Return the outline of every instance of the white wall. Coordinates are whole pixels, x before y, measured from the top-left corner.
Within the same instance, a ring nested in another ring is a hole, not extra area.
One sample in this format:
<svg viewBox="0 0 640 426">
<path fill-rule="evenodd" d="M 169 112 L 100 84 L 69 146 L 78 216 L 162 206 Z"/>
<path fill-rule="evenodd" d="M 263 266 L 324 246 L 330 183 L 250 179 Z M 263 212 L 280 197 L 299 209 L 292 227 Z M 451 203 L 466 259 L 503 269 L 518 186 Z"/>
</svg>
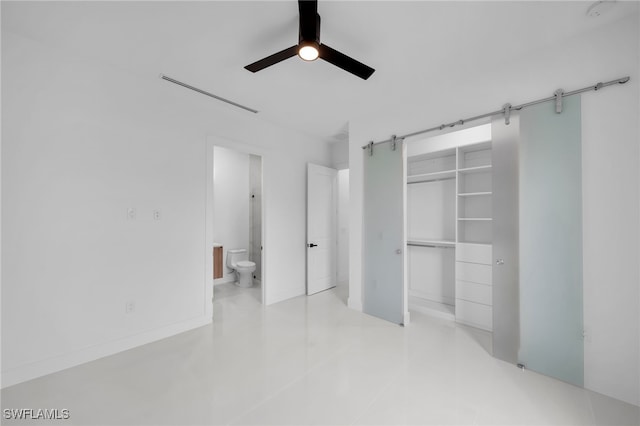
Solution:
<svg viewBox="0 0 640 426">
<path fill-rule="evenodd" d="M 452 69 L 452 81 L 440 81 L 432 87 L 430 93 L 416 93 L 416 100 L 402 105 L 389 105 L 388 111 L 381 111 L 379 116 L 362 118 L 350 122 L 350 259 L 350 289 L 349 306 L 360 310 L 362 306 L 362 146 L 370 140 L 385 140 L 392 134 L 401 134 L 498 109 L 506 102 L 516 104 L 549 96 L 559 87 L 570 90 L 629 75 L 632 81 L 623 86 L 607 88 L 597 93 L 591 92 L 582 96 L 583 137 L 584 275 L 584 321 L 588 334 L 585 344 L 585 387 L 592 390 L 635 404 L 640 403 L 640 375 L 639 260 L 640 155 L 638 146 L 639 88 L 639 47 L 638 16 L 632 16 L 601 29 L 563 42 L 558 42 L 544 50 L 505 62 L 498 67 L 480 63 L 472 73 Z M 458 101 L 444 103 L 443 99 Z"/>
<path fill-rule="evenodd" d="M 334 142 L 330 144 L 331 160 L 331 167 L 339 170 L 343 170 L 349 168 L 349 145 L 347 140 Z"/>
<path fill-rule="evenodd" d="M 337 241 L 338 245 L 337 274 L 338 285 L 347 285 L 349 277 L 349 173 L 348 169 L 338 170 L 337 180 L 338 182 L 338 224 Z"/>
<path fill-rule="evenodd" d="M 348 169 L 349 165 L 349 145 L 347 140 L 341 140 L 330 144 L 331 159 L 332 167 L 339 170 L 337 175 L 338 185 L 338 219 L 337 242 L 338 248 L 337 257 L 337 277 L 338 285 L 347 285 L 349 280 L 349 173 Z"/>
<path fill-rule="evenodd" d="M 227 251 L 231 249 L 245 249 L 249 253 L 250 210 L 249 155 L 230 149 L 219 147 L 214 147 L 214 172 L 213 217 L 214 225 L 213 237 L 215 242 L 223 245 L 223 277 L 217 280 L 216 283 L 229 282 L 235 281 L 235 273 L 226 267 Z"/>
<path fill-rule="evenodd" d="M 264 268 L 268 285 L 265 303 L 272 303 L 305 293 L 305 187 L 306 163 L 330 164 L 328 145 L 263 121 L 260 116 L 240 111 L 159 79 L 157 75 L 135 75 L 100 62 L 99 58 L 89 59 L 2 31 L 2 386 L 8 386 L 211 322 L 212 264 L 211 204 L 207 192 L 212 180 L 208 158 L 214 144 L 263 155 L 265 198 L 265 234 L 269 248 Z M 129 206 L 137 208 L 137 220 L 126 220 Z M 125 314 L 125 302 L 135 300 L 135 313 Z M 161 221 L 152 220 L 152 210 L 161 209 Z"/>
</svg>

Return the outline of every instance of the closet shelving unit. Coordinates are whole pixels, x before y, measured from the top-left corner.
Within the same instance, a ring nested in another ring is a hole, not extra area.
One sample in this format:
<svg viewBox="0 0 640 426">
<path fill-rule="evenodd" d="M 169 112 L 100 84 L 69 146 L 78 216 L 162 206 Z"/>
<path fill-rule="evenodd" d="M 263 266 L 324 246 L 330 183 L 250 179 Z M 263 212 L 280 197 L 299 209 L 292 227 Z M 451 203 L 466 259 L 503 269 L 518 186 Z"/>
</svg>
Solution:
<svg viewBox="0 0 640 426">
<path fill-rule="evenodd" d="M 455 273 L 455 293 L 456 321 L 490 331 L 492 327 L 492 205 L 492 166 L 491 143 L 486 142 L 458 148 L 457 157 L 458 161 L 457 182 L 457 243 Z"/>
<path fill-rule="evenodd" d="M 492 177 L 491 146 L 490 142 L 486 142 L 469 146 L 457 147 L 457 242 L 491 244 L 492 222 Z"/>
<path fill-rule="evenodd" d="M 491 141 L 461 146 L 407 158 L 407 256 L 410 308 L 490 331 L 492 327 L 492 264 L 491 244 L 492 228 L 492 184 Z"/>
</svg>

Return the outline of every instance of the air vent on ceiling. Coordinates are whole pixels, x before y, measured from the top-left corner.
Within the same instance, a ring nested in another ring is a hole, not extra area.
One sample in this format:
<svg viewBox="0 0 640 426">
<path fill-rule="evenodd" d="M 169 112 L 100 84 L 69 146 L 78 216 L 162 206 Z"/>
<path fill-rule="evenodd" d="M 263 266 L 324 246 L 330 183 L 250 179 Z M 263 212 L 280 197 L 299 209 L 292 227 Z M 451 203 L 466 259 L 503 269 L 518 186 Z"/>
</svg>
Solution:
<svg viewBox="0 0 640 426">
<path fill-rule="evenodd" d="M 236 107 L 253 113 L 258 113 L 258 111 L 235 102 L 229 100 L 206 91 L 174 79 L 163 74 L 159 74 L 162 79 L 178 85 L 194 91 L 213 98 L 217 100 L 221 101 Z"/>
</svg>

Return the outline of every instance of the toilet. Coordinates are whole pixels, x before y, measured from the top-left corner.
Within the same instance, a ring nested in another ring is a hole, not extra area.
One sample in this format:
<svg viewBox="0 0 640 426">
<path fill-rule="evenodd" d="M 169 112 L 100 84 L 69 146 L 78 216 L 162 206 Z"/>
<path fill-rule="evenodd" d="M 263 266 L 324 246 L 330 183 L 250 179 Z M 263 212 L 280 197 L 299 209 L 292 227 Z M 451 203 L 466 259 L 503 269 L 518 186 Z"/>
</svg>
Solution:
<svg viewBox="0 0 640 426">
<path fill-rule="evenodd" d="M 253 284 L 253 272 L 255 271 L 256 267 L 255 263 L 248 260 L 247 249 L 233 249 L 227 251 L 226 266 L 231 269 L 235 270 L 237 276 L 237 280 L 236 284 L 240 287 L 251 287 Z"/>
</svg>

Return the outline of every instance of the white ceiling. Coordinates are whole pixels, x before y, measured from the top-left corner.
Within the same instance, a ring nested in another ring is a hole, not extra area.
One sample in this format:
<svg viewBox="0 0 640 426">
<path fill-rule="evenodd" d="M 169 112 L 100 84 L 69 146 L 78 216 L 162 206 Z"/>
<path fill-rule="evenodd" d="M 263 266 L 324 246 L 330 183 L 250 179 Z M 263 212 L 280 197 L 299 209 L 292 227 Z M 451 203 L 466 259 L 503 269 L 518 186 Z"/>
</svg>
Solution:
<svg viewBox="0 0 640 426">
<path fill-rule="evenodd" d="M 559 40 L 572 37 L 638 12 L 638 2 L 618 2 L 614 8 L 599 18 L 586 17 L 586 11 L 593 2 L 571 1 L 524 2 L 344 1 L 320 0 L 318 10 L 322 20 L 320 41 L 377 69 L 372 78 L 364 81 L 320 60 L 308 64 L 295 57 L 255 74 L 246 71 L 243 66 L 297 43 L 298 11 L 296 1 L 128 2 L 2 2 L 2 28 L 86 56 L 149 78 L 156 78 L 161 73 L 258 110 L 266 120 L 297 129 L 324 140 L 339 139 L 349 119 L 370 115 L 379 110 L 382 103 L 398 104 L 429 92 L 430 87 L 452 85 L 476 69 L 494 67 L 540 49 Z"/>
</svg>

